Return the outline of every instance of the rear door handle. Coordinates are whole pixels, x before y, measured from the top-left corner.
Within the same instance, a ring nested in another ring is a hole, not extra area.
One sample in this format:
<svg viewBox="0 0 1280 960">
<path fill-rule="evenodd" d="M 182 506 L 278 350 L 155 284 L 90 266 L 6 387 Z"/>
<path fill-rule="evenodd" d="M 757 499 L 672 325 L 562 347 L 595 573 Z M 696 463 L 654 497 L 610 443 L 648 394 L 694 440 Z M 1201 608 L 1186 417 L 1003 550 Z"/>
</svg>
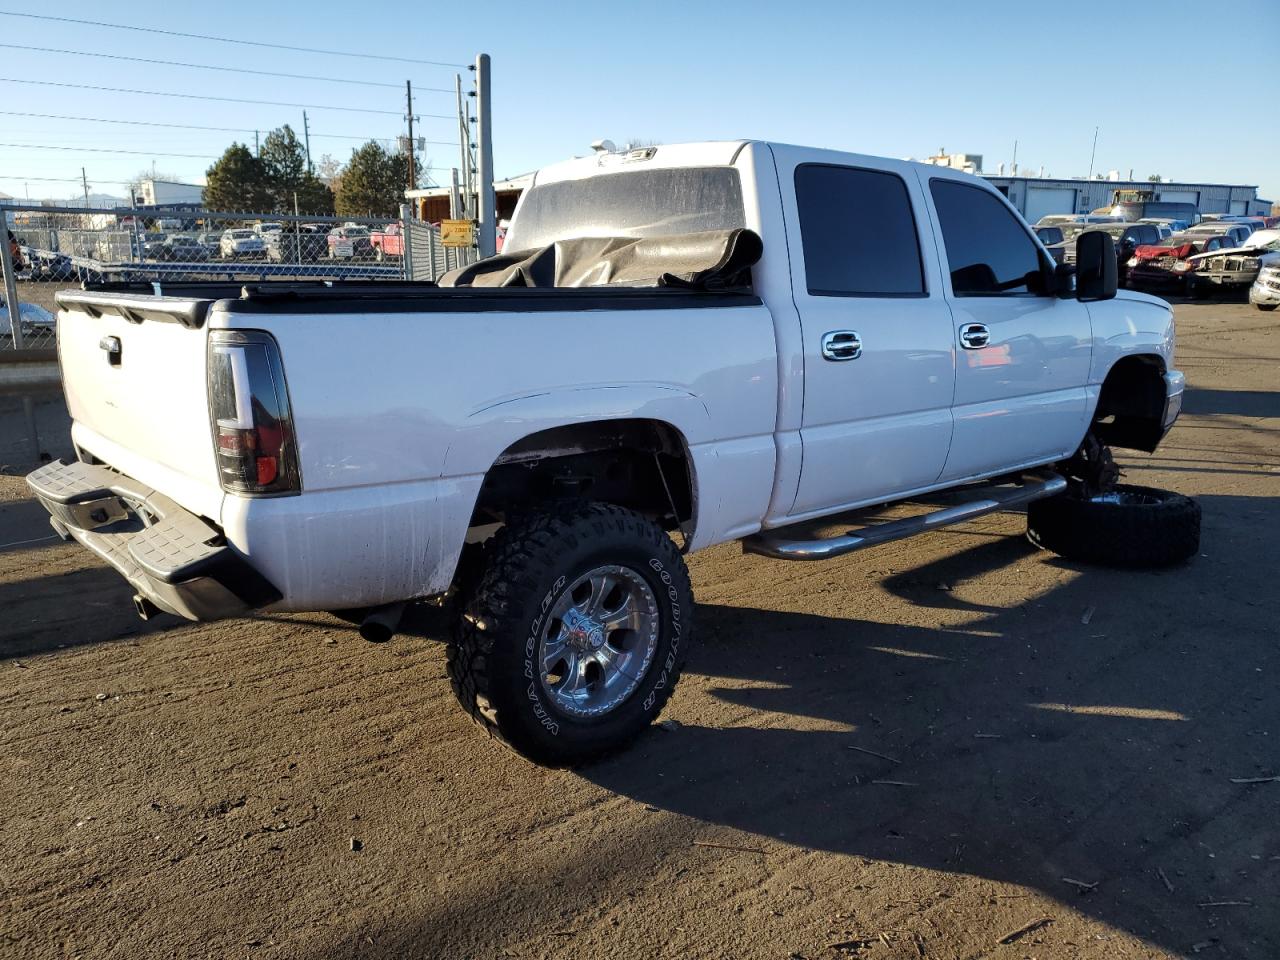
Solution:
<svg viewBox="0 0 1280 960">
<path fill-rule="evenodd" d="M 986 347 L 990 341 L 990 334 L 986 325 L 979 323 L 971 323 L 963 326 L 960 331 L 960 338 L 962 345 L 965 349 L 980 349 Z"/>
<path fill-rule="evenodd" d="M 862 342 L 857 332 L 850 330 L 838 330 L 825 333 L 821 339 L 821 351 L 824 358 L 830 361 L 843 361 L 859 359 L 862 352 Z"/>
</svg>

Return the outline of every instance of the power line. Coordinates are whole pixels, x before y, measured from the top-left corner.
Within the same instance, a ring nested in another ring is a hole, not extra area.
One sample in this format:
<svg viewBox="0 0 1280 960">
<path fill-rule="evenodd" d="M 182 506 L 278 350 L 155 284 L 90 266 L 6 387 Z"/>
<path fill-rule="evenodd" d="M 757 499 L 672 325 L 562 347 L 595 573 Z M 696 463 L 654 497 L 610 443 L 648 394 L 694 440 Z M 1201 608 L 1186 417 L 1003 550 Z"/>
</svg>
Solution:
<svg viewBox="0 0 1280 960">
<path fill-rule="evenodd" d="M 329 77 L 317 75 L 306 75 L 241 68 L 134 57 L 91 51 L 80 51 L 57 48 L 47 48 L 18 44 L 0 43 L 0 47 L 35 52 L 83 56 L 152 65 L 162 65 L 273 77 L 380 87 L 387 87 L 399 89 L 400 84 L 338 77 Z M 443 88 L 421 88 L 429 91 L 446 93 L 454 92 Z"/>
<path fill-rule="evenodd" d="M 238 128 L 123 119 L 118 119 L 0 110 L 0 115 L 57 120 L 115 124 L 165 128 L 237 133 L 257 132 L 260 128 Z M 316 133 L 311 136 L 338 139 L 361 140 L 396 140 L 397 136 L 349 135 Z M 438 145 L 453 145 L 452 141 L 427 140 L 426 143 Z"/>
<path fill-rule="evenodd" d="M 136 125 L 154 127 L 173 128 L 238 133 L 255 132 L 254 128 L 237 128 L 168 123 L 150 121 L 115 119 L 9 111 L 0 110 L 0 115 L 35 118 L 74 121 Z"/>
<path fill-rule="evenodd" d="M 312 138 L 324 138 L 369 141 L 367 140 L 378 140 L 397 141 L 400 135 L 379 137 L 335 134 L 311 133 Z M 432 145 L 457 146 L 455 141 L 428 140 L 423 138 L 414 137 L 414 141 Z M 415 118 L 421 115 L 415 114 Z"/>
<path fill-rule="evenodd" d="M 0 148 L 37 149 L 82 152 L 106 153 L 173 157 L 212 160 L 217 160 L 217 156 L 207 155 L 150 151 L 126 150 L 122 149 L 34 144 L 0 143 Z"/>
<path fill-rule="evenodd" d="M 162 91 L 155 91 L 41 80 L 10 78 L 0 77 L 0 82 L 40 85 L 108 92 L 246 104 L 366 113 L 402 117 L 402 111 L 381 110 L 375 109 L 261 100 L 190 94 Z M 455 119 L 441 115 L 440 119 Z"/>
<path fill-rule="evenodd" d="M 394 56 L 322 49 L 210 35 L 197 34 L 152 28 L 62 17 L 5 11 L 0 11 L 0 15 L 48 21 L 149 33 L 153 34 L 293 51 L 328 55 L 456 68 L 466 68 L 468 64 L 423 60 Z"/>
<path fill-rule="evenodd" d="M 0 179 L 4 180 L 42 182 L 65 182 L 78 184 L 85 182 L 95 184 L 127 185 L 136 181 L 119 181 L 91 179 L 84 181 L 80 177 L 64 178 L 59 178 L 39 176 L 24 176 L 0 175 Z"/>
</svg>

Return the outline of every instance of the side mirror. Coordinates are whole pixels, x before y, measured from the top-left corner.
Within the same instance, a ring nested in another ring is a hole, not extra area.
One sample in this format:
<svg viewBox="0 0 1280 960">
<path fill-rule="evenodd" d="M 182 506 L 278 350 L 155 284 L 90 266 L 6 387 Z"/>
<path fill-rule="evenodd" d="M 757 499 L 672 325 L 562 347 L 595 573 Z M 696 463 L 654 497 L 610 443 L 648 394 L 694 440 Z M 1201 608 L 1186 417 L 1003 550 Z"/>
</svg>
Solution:
<svg viewBox="0 0 1280 960">
<path fill-rule="evenodd" d="M 1113 237 L 1101 231 L 1086 231 L 1077 238 L 1076 251 L 1076 298 L 1081 301 L 1099 301 L 1115 298 L 1118 287 L 1117 259 Z"/>
</svg>

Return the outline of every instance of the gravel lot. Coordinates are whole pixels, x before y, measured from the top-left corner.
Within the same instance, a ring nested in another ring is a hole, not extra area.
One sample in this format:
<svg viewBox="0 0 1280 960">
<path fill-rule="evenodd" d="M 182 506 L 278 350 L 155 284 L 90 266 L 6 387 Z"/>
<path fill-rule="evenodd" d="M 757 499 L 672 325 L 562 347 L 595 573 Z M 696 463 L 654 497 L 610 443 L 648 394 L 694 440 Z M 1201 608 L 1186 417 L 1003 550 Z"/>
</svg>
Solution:
<svg viewBox="0 0 1280 960">
<path fill-rule="evenodd" d="M 125 583 L 80 548 L 59 543 L 18 478 L 0 476 L 0 889 L 0 955 L 7 957 L 239 957 L 290 960 L 366 957 L 1103 958 L 1280 957 L 1280 782 L 1232 782 L 1280 775 L 1280 587 L 1280 319 L 1239 304 L 1179 304 L 1179 364 L 1191 382 L 1184 417 L 1155 456 L 1124 455 L 1129 480 L 1198 495 L 1204 508 L 1203 555 L 1186 567 L 1157 573 L 1090 570 L 1037 551 L 1022 537 L 1024 518 L 1006 513 L 827 563 L 785 565 L 720 547 L 692 558 L 700 640 L 663 723 L 617 759 L 580 771 L 541 770 L 489 741 L 459 713 L 444 675 L 444 650 L 429 618 L 383 648 L 364 644 L 350 627 L 327 615 L 275 616 L 205 625 L 135 619 Z"/>
</svg>

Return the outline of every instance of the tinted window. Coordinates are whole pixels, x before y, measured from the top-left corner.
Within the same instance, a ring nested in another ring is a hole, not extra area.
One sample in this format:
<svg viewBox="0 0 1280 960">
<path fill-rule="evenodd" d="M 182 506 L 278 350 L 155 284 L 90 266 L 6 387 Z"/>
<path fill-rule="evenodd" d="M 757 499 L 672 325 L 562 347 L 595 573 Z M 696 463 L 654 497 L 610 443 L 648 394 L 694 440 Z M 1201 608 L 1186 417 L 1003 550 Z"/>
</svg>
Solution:
<svg viewBox="0 0 1280 960">
<path fill-rule="evenodd" d="M 916 226 L 905 182 L 895 174 L 844 167 L 808 164 L 796 169 L 795 183 L 808 292 L 813 295 L 842 296 L 884 296 L 923 295 L 924 283 Z"/>
<path fill-rule="evenodd" d="M 1039 252 L 1019 218 L 993 194 L 982 188 L 944 180 L 931 180 L 931 191 L 938 214 L 950 268 L 953 291 L 957 296 L 1028 292 L 1028 278 L 1039 274 L 1041 267 Z"/>
</svg>

